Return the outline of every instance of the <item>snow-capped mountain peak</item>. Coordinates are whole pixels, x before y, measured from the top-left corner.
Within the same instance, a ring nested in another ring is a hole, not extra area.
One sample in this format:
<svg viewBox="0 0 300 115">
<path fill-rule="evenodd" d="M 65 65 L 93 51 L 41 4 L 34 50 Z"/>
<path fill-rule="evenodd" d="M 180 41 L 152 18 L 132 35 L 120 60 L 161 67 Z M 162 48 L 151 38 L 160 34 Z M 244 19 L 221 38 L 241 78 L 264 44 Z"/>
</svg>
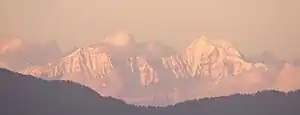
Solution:
<svg viewBox="0 0 300 115">
<path fill-rule="evenodd" d="M 154 66 L 162 65 L 164 71 L 173 73 L 174 78 L 202 77 L 207 77 L 217 82 L 217 80 L 225 76 L 237 75 L 254 67 L 255 64 L 249 63 L 243 60 L 241 55 L 237 49 L 231 44 L 225 41 L 217 40 L 210 40 L 203 36 L 193 41 L 184 51 L 172 56 L 158 58 L 155 62 L 149 60 L 141 54 L 136 54 L 135 48 L 130 49 L 130 52 L 122 52 L 129 56 L 121 55 L 111 55 L 115 51 L 112 47 L 108 47 L 107 44 L 111 45 L 111 44 L 119 46 L 125 46 L 129 44 L 136 44 L 131 36 L 125 33 L 117 33 L 105 39 L 105 41 L 97 45 L 88 45 L 78 49 L 70 54 L 66 56 L 52 66 L 44 65 L 53 70 L 49 74 L 49 70 L 45 73 L 41 72 L 46 76 L 55 76 L 80 72 L 84 72 L 86 76 L 94 77 L 99 75 L 103 77 L 109 73 L 107 72 L 113 69 L 129 70 L 132 72 L 127 72 L 128 76 L 132 75 L 133 76 L 137 74 L 140 78 L 143 85 L 147 85 L 151 82 L 158 81 L 159 77 L 162 77 L 156 71 Z M 155 49 L 148 45 L 145 49 Z"/>
<path fill-rule="evenodd" d="M 162 55 L 173 51 L 162 45 L 154 42 L 152 43 L 138 43 L 128 34 L 120 33 L 107 37 L 105 40 L 95 44 L 91 44 L 77 49 L 59 60 L 46 65 L 37 66 L 28 68 L 22 71 L 23 73 L 34 74 L 35 76 L 39 76 L 56 79 L 67 79 L 76 81 L 89 86 L 95 89 L 102 94 L 108 90 L 104 89 L 114 88 L 107 91 L 109 92 L 113 90 L 119 93 L 117 94 L 108 93 L 108 95 L 120 95 L 127 94 L 128 91 L 122 92 L 124 87 L 131 87 L 133 88 L 154 86 L 161 83 L 172 84 L 182 80 L 192 79 L 209 82 L 217 84 L 222 83 L 223 79 L 240 76 L 254 69 L 262 68 L 263 71 L 267 71 L 267 66 L 262 63 L 251 63 L 244 60 L 242 55 L 235 46 L 223 40 L 211 40 L 203 36 L 195 40 L 186 48 L 180 52 L 174 53 L 170 53 L 170 55 Z M 90 83 L 93 81 L 98 81 L 95 83 Z"/>
</svg>

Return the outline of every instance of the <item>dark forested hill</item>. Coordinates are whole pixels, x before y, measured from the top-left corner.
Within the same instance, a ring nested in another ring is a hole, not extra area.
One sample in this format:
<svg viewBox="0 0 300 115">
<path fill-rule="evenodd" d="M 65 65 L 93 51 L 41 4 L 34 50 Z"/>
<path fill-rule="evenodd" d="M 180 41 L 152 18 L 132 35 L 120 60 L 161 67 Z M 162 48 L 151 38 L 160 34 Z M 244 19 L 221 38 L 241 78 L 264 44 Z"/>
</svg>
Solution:
<svg viewBox="0 0 300 115">
<path fill-rule="evenodd" d="M 92 90 L 82 85 L 67 81 L 46 81 L 32 76 L 28 76 L 12 72 L 5 69 L 0 69 L 0 115 L 300 115 L 300 91 L 285 93 L 274 91 L 264 91 L 249 95 L 245 95 L 239 94 L 223 97 L 202 99 L 200 100 L 187 101 L 173 106 L 165 107 L 138 107 L 126 104 L 125 102 L 115 99 L 106 97 L 102 97 Z"/>
</svg>

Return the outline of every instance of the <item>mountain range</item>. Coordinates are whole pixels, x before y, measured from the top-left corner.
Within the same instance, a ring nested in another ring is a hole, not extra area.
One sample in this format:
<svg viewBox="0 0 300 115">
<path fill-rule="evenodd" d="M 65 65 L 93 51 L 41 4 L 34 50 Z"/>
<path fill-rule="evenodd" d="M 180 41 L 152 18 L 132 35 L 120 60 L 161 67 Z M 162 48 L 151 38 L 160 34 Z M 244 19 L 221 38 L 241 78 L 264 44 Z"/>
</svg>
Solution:
<svg viewBox="0 0 300 115">
<path fill-rule="evenodd" d="M 62 54 L 54 43 L 48 47 L 42 47 L 37 51 L 33 50 L 26 54 L 35 57 L 31 60 L 13 59 L 22 62 L 36 61 L 36 59 L 43 60 L 32 65 L 23 66 L 18 68 L 14 67 L 12 70 L 50 80 L 70 80 L 88 86 L 103 96 L 111 96 L 115 98 L 122 99 L 128 103 L 142 105 L 168 105 L 173 104 L 187 100 L 228 95 L 236 93 L 252 93 L 260 90 L 269 89 L 273 89 L 283 91 L 288 91 L 295 90 L 300 88 L 300 69 L 296 62 L 294 63 L 278 59 L 270 53 L 267 52 L 254 59 L 248 59 L 231 43 L 221 40 L 208 39 L 203 36 L 198 38 L 193 41 L 184 49 L 177 51 L 172 48 L 157 42 L 137 42 L 131 34 L 120 32 L 109 36 L 97 43 L 89 44 L 76 49 L 68 54 Z M 17 50 L 21 43 L 16 40 L 2 49 L 0 54 L 7 54 L 8 51 L 14 52 L 12 57 L 23 57 L 24 54 Z M 6 61 L 12 58 L 5 58 L 3 62 L 15 62 L 13 61 Z"/>
</svg>

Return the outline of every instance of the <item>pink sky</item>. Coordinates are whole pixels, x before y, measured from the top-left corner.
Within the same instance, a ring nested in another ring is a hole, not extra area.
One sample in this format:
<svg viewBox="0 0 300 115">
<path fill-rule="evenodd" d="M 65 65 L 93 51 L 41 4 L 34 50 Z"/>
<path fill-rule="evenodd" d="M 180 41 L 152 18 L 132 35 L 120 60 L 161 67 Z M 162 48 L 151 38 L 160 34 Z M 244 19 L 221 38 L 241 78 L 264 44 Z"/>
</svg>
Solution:
<svg viewBox="0 0 300 115">
<path fill-rule="evenodd" d="M 223 38 L 234 44 L 241 49 L 244 54 L 256 54 L 268 49 L 283 57 L 291 58 L 300 57 L 300 52 L 299 48 L 300 40 L 300 9 L 299 7 L 300 1 L 296 0 L 149 0 L 147 1 L 135 0 L 41 0 L 0 0 L 0 39 L 16 37 L 32 40 L 57 40 L 63 49 L 67 50 L 76 45 L 82 45 L 87 43 L 96 41 L 113 32 L 119 30 L 124 30 L 133 34 L 137 40 L 155 39 L 177 47 L 182 47 L 187 44 L 196 37 L 204 35 L 210 38 Z"/>
</svg>

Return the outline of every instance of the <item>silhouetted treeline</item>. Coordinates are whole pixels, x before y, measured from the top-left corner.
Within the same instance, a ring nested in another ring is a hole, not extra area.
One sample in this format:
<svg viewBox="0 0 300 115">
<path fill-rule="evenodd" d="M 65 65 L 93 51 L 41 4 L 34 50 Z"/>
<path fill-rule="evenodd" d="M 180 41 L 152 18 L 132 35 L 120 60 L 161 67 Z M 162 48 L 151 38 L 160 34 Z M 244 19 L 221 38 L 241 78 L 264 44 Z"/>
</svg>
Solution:
<svg viewBox="0 0 300 115">
<path fill-rule="evenodd" d="M 0 115 L 300 115 L 300 91 L 285 93 L 274 91 L 264 91 L 249 95 L 238 94 L 234 95 L 215 98 L 208 98 L 199 100 L 187 101 L 173 106 L 163 107 L 140 107 L 127 104 L 123 101 L 107 97 L 102 97 L 97 93 L 89 88 L 86 87 L 79 84 L 68 81 L 48 81 L 36 78 L 33 76 L 27 76 L 12 72 L 4 69 L 0 69 Z"/>
</svg>

